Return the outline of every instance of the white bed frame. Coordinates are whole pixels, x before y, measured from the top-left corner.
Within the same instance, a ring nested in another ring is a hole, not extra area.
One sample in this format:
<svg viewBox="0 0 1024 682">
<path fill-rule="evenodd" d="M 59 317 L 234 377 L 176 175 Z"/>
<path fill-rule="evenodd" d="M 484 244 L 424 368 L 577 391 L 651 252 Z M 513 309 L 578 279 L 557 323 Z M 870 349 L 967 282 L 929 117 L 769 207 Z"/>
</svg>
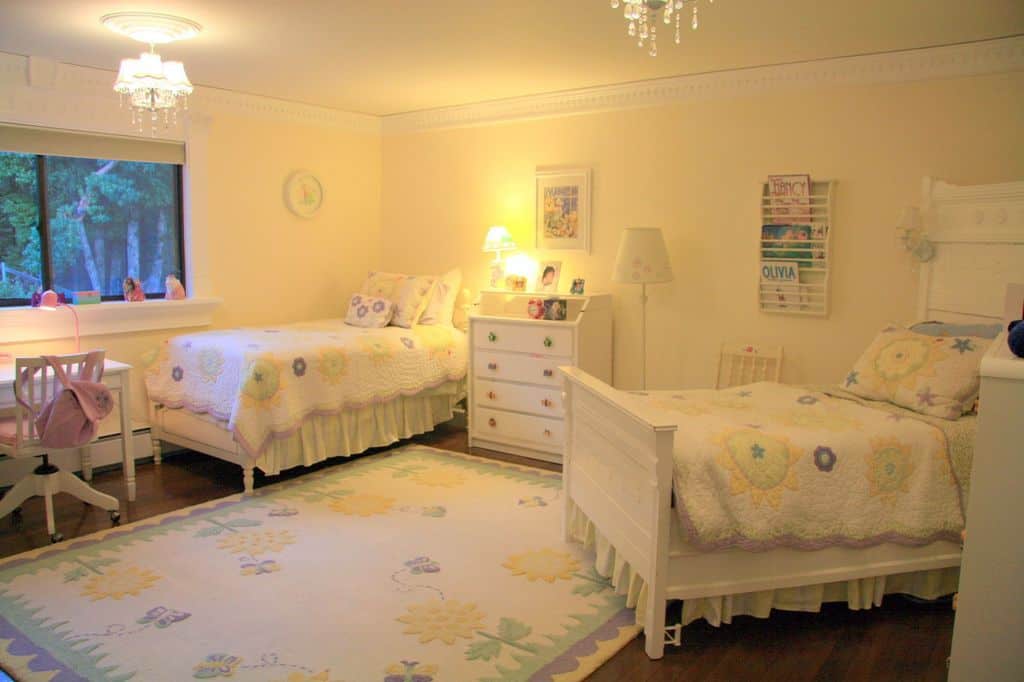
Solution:
<svg viewBox="0 0 1024 682">
<path fill-rule="evenodd" d="M 674 419 L 634 395 L 621 392 L 575 368 L 562 367 L 565 380 L 566 439 L 563 467 L 566 506 L 563 531 L 569 541 L 569 501 L 583 512 L 647 584 L 648 598 L 642 617 L 648 657 L 661 658 L 666 643 L 680 644 L 682 625 L 665 626 L 667 600 L 710 597 L 959 566 L 960 545 L 942 540 L 920 548 L 887 544 L 861 549 L 835 547 L 814 551 L 777 549 L 761 552 L 730 550 L 700 552 L 686 544 L 671 506 L 673 462 Z M 924 180 L 924 212 L 928 236 L 937 248 L 934 260 L 922 265 L 918 317 L 954 321 L 1001 321 L 1006 284 L 1020 280 L 1024 269 L 1024 235 L 1019 228 L 1023 221 L 1006 219 L 1011 212 L 1024 210 L 1019 183 L 966 187 Z"/>
</svg>

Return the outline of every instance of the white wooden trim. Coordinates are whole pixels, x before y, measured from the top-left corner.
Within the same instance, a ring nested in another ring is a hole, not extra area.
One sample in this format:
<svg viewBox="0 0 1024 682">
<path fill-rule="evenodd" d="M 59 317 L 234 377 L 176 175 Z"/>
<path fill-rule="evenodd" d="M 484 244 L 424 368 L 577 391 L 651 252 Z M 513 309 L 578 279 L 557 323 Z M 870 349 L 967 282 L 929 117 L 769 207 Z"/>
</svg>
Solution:
<svg viewBox="0 0 1024 682">
<path fill-rule="evenodd" d="M 587 88 L 385 116 L 381 127 L 385 135 L 584 114 L 606 111 L 659 106 L 689 100 L 702 100 L 827 87 L 903 82 L 999 73 L 1024 69 L 1024 37 L 1016 36 L 962 44 L 722 71 Z"/>
<path fill-rule="evenodd" d="M 183 300 L 148 299 L 140 302 L 129 303 L 114 301 L 73 307 L 80 320 L 80 333 L 81 337 L 151 330 L 209 326 L 214 311 L 222 301 L 216 298 L 191 298 Z M 74 325 L 70 312 L 60 307 L 53 311 L 27 307 L 0 308 L 0 326 L 4 328 L 3 343 L 32 342 L 73 337 Z"/>
</svg>

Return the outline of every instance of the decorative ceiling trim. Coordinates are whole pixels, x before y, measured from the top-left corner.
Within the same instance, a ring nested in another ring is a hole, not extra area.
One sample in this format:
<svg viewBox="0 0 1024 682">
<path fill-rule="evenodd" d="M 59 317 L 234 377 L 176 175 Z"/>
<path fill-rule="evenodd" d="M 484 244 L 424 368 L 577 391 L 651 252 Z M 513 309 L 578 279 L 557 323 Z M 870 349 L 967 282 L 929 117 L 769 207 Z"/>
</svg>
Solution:
<svg viewBox="0 0 1024 682">
<path fill-rule="evenodd" d="M 626 84 L 606 86 L 383 116 L 383 133 L 402 133 L 585 114 L 605 111 L 658 106 L 687 100 L 747 96 L 765 92 L 833 86 L 877 84 L 972 76 L 1024 70 L 1024 35 L 956 45 L 734 70 L 649 80 Z"/>
<path fill-rule="evenodd" d="M 52 87 L 32 86 L 27 76 L 32 58 L 0 52 L 0 106 L 0 121 L 131 135 L 139 135 L 137 128 L 123 122 L 124 116 L 112 87 L 116 75 L 113 71 L 60 63 L 56 64 L 56 75 Z M 221 89 L 197 86 L 189 101 L 189 112 L 182 118 L 207 120 L 219 114 L 234 115 L 334 128 L 359 133 L 380 134 L 381 122 L 379 117 Z M 158 127 L 156 138 L 180 140 L 184 138 L 185 125 L 179 121 L 178 125 L 165 129 Z"/>
</svg>

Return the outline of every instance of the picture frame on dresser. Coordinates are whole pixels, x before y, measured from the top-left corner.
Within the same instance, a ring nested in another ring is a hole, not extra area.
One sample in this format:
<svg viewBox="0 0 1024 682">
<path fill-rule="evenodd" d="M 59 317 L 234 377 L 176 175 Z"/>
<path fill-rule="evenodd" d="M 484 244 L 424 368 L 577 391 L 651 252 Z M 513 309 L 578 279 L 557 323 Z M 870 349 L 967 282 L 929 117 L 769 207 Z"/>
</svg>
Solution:
<svg viewBox="0 0 1024 682">
<path fill-rule="evenodd" d="M 538 292 L 481 292 L 480 304 L 469 320 L 470 355 L 468 389 L 468 427 L 470 448 L 478 447 L 555 463 L 561 462 L 564 439 L 564 415 L 559 366 L 581 367 L 608 382 L 612 379 L 612 315 L 611 296 L 607 294 L 559 296 L 567 312 L 564 320 L 534 319 L 528 313 L 530 300 L 538 298 Z"/>
</svg>

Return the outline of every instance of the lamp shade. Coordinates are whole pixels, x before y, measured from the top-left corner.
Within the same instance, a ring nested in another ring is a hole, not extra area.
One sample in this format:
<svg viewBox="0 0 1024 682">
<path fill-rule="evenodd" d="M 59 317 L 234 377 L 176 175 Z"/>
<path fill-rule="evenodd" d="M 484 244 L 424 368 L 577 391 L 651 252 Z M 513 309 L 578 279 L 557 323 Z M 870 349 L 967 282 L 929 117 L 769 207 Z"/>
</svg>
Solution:
<svg viewBox="0 0 1024 682">
<path fill-rule="evenodd" d="M 656 283 L 673 281 L 673 275 L 667 249 L 660 229 L 647 227 L 625 228 L 621 236 L 613 274 L 613 281 L 635 283 Z"/>
<path fill-rule="evenodd" d="M 497 252 L 515 249 L 516 245 L 505 226 L 491 226 L 488 231 L 483 247 L 483 251 L 488 252 Z"/>
</svg>

